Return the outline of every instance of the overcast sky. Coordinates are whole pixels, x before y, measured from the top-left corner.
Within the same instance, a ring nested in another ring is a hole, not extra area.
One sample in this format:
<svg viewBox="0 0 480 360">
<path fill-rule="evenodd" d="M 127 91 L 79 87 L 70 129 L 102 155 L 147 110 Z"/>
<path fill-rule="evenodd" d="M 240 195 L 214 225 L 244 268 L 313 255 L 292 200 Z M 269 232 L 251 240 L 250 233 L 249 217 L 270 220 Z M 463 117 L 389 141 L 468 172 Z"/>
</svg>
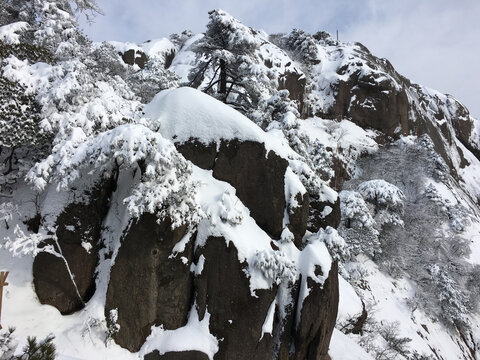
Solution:
<svg viewBox="0 0 480 360">
<path fill-rule="evenodd" d="M 257 29 L 263 29 L 268 33 L 288 32 L 295 27 L 310 32 L 325 30 L 333 34 L 338 28 L 341 41 L 358 41 L 367 46 L 374 55 L 388 58 L 398 71 L 415 82 L 453 95 L 468 107 L 472 115 L 480 120 L 480 0 L 283 0 L 96 0 L 105 15 L 97 15 L 93 23 L 88 25 L 82 20 L 82 27 L 93 41 L 111 40 L 141 42 L 150 39 L 162 37 L 188 29 L 197 32 L 203 32 L 208 19 L 207 11 L 217 8 L 225 10 L 245 24 Z"/>
</svg>

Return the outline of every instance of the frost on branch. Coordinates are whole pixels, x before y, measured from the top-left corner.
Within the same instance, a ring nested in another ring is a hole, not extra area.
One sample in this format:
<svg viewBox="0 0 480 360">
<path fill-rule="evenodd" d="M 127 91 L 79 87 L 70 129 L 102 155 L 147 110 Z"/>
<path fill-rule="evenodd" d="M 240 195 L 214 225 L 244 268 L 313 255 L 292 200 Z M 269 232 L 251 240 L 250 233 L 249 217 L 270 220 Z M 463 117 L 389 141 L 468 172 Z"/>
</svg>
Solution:
<svg viewBox="0 0 480 360">
<path fill-rule="evenodd" d="M 5 202 L 1 204 L 0 205 L 0 222 L 2 222 L 4 222 L 8 230 L 8 221 L 12 220 L 14 214 L 19 214 L 19 212 L 18 205 L 14 204 L 10 202 Z M 2 224 L 0 223 L 0 227 Z"/>
<path fill-rule="evenodd" d="M 91 139 L 86 140 L 82 131 L 78 128 L 78 133 L 73 132 L 73 136 L 56 146 L 52 154 L 43 161 L 35 165 L 27 175 L 27 179 L 39 190 L 43 190 L 49 182 L 56 182 L 59 188 L 68 189 L 69 185 L 80 177 L 82 170 L 88 170 L 93 169 L 99 173 L 108 174 L 130 168 L 141 170 L 141 181 L 133 189 L 131 195 L 124 200 L 131 215 L 137 217 L 146 212 L 156 214 L 160 220 L 169 215 L 172 221 L 172 227 L 176 227 L 186 222 L 197 223 L 201 217 L 201 212 L 195 202 L 196 185 L 190 180 L 191 170 L 191 165 L 178 153 L 173 145 L 159 134 L 142 125 L 132 125 L 120 125 L 112 130 L 104 132 Z"/>
<path fill-rule="evenodd" d="M 296 268 L 294 263 L 290 260 L 286 254 L 281 251 L 267 252 L 269 251 L 261 251 L 256 253 L 254 264 L 255 267 L 261 270 L 266 279 L 267 279 L 278 285 L 284 282 L 289 283 L 293 283 L 296 278 Z"/>
<path fill-rule="evenodd" d="M 7 236 L 4 247 L 16 257 L 29 256 L 35 257 L 38 253 L 43 252 L 54 255 L 58 257 L 62 257 L 56 250 L 52 242 L 48 242 L 48 240 L 56 239 L 54 235 L 50 235 L 42 231 L 38 233 L 33 233 L 25 234 L 17 224 L 14 230 L 15 238 L 11 239 Z M 50 231 L 54 234 L 56 231 Z"/>
</svg>

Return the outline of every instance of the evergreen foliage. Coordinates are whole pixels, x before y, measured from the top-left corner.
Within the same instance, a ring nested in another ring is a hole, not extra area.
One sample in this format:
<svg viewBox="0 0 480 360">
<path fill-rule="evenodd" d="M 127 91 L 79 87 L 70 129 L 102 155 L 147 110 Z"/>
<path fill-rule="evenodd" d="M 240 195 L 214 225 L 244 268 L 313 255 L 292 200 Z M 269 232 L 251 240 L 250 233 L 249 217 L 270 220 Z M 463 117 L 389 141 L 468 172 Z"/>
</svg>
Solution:
<svg viewBox="0 0 480 360">
<path fill-rule="evenodd" d="M 268 75 L 256 71 L 258 61 L 254 55 L 254 51 L 259 47 L 260 43 L 254 30 L 243 25 L 237 20 L 221 10 L 209 11 L 210 20 L 204 37 L 198 41 L 195 47 L 195 52 L 200 60 L 198 65 L 194 67 L 189 75 L 190 85 L 196 87 L 241 111 L 246 112 L 256 106 L 260 100 L 262 89 L 272 81 Z"/>
<path fill-rule="evenodd" d="M 49 336 L 44 339 L 39 341 L 34 337 L 27 337 L 27 344 L 23 350 L 23 354 L 17 357 L 16 360 L 54 360 L 56 353 L 56 348 L 54 344 L 53 345 L 54 336 Z"/>
</svg>

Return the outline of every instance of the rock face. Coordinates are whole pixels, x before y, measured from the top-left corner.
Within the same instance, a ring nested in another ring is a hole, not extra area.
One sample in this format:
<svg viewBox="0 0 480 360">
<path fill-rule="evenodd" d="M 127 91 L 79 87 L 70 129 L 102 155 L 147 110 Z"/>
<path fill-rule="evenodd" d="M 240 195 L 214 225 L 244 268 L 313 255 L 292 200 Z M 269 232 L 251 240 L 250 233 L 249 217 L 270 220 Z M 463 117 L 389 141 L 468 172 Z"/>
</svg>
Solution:
<svg viewBox="0 0 480 360">
<path fill-rule="evenodd" d="M 207 310 L 210 314 L 210 331 L 218 339 L 223 339 L 219 344 L 219 351 L 215 354 L 215 359 L 259 359 L 271 359 L 273 354 L 273 338 L 267 334 L 262 339 L 262 326 L 270 306 L 275 299 L 276 289 L 257 291 L 255 297 L 251 296 L 248 279 L 245 274 L 243 265 L 239 263 L 237 250 L 231 241 L 227 247 L 225 238 L 218 238 L 210 237 L 207 241 L 205 248 L 199 250 L 197 256 L 203 255 L 205 259 L 202 273 L 195 278 L 196 296 L 200 321 L 205 315 Z"/>
<path fill-rule="evenodd" d="M 286 206 L 285 199 L 285 184 L 284 177 L 288 162 L 271 151 L 267 154 L 263 144 L 248 141 L 244 142 L 234 141 L 222 144 L 213 169 L 213 177 L 227 182 L 237 189 L 236 194 L 250 210 L 252 216 L 260 227 L 272 236 L 278 238 L 283 230 L 283 214 Z"/>
<path fill-rule="evenodd" d="M 300 114 L 304 115 L 306 114 L 306 110 L 304 106 L 304 99 L 306 84 L 306 78 L 304 74 L 300 74 L 295 72 L 287 71 L 279 78 L 279 90 L 285 89 L 289 91 L 289 98 L 292 100 L 297 101 Z"/>
<path fill-rule="evenodd" d="M 339 291 L 338 274 L 338 262 L 333 262 L 327 279 L 323 285 L 323 287 L 309 278 L 307 279 L 307 283 L 310 290 L 309 294 L 304 301 L 300 317 L 300 322 L 297 326 L 295 333 L 295 356 L 292 358 L 296 360 L 311 359 L 331 359 L 328 355 L 328 349 L 331 337 L 333 332 L 338 310 Z M 317 268 L 316 272 L 321 273 L 323 269 Z"/>
<path fill-rule="evenodd" d="M 408 134 L 408 115 L 409 105 L 408 98 L 404 89 L 399 88 L 392 82 L 387 80 L 379 81 L 370 74 L 361 76 L 359 72 L 355 72 L 345 81 L 339 81 L 336 92 L 335 104 L 331 110 L 331 117 L 342 117 L 351 118 L 353 122 L 362 127 L 375 129 L 380 131 L 389 136 L 394 136 L 399 126 L 402 134 Z"/>
<path fill-rule="evenodd" d="M 318 199 L 314 199 L 310 201 L 310 214 L 308 220 L 308 230 L 312 232 L 317 232 L 321 228 L 326 228 L 328 225 L 336 229 L 340 223 L 341 218 L 340 205 L 340 201 L 338 197 L 334 204 L 327 201 L 322 201 Z"/>
<path fill-rule="evenodd" d="M 222 143 L 217 153 L 215 144 L 204 145 L 197 141 L 193 140 L 177 146 L 184 157 L 203 169 L 213 170 L 213 176 L 218 179 L 230 183 L 236 190 L 236 194 L 243 203 L 249 208 L 251 215 L 260 227 L 273 237 L 279 238 L 283 228 L 283 216 L 286 205 L 285 198 L 285 172 L 288 165 L 287 161 L 271 151 L 267 154 L 266 150 L 263 144 L 251 141 L 240 142 L 236 140 Z M 297 223 L 298 227 L 297 233 L 303 235 L 301 228 L 305 226 L 306 220 L 299 214 Z M 300 213 L 306 210 L 301 208 Z M 305 206 L 308 210 L 308 202 Z"/>
<path fill-rule="evenodd" d="M 302 194 L 298 193 L 295 198 L 298 206 L 294 208 L 288 207 L 289 222 L 288 229 L 293 233 L 295 240 L 295 244 L 297 248 L 301 248 L 302 239 L 307 229 L 308 220 L 309 214 L 309 210 L 310 198 L 308 193 Z"/>
<path fill-rule="evenodd" d="M 170 352 L 160 355 L 159 351 L 155 351 L 144 356 L 144 360 L 209 360 L 209 357 L 205 354 L 201 352 L 197 351 Z"/>
<path fill-rule="evenodd" d="M 158 224 L 156 216 L 149 214 L 144 214 L 139 220 L 135 221 L 123 238 L 122 244 L 111 271 L 110 282 L 108 287 L 105 310 L 106 319 L 112 309 L 117 309 L 120 331 L 114 336 L 117 343 L 133 352 L 138 351 L 150 332 L 151 325 L 162 325 L 166 330 L 178 328 L 186 324 L 191 304 L 193 279 L 190 270 L 192 255 L 191 246 L 187 246 L 184 252 L 175 257 L 170 258 L 174 246 L 185 234 L 186 226 L 172 230 L 168 220 Z M 180 257 L 187 259 L 186 264 Z"/>
<path fill-rule="evenodd" d="M 54 306 L 63 314 L 69 314 L 82 308 L 85 302 L 89 300 L 95 291 L 95 271 L 98 261 L 98 246 L 101 236 L 101 224 L 108 210 L 109 198 L 111 194 L 111 188 L 107 181 L 108 186 L 98 187 L 89 195 L 90 203 L 73 203 L 67 206 L 57 219 L 57 229 L 56 233 L 58 246 L 52 239 L 51 243 L 55 248 L 57 252 L 61 251 L 74 278 L 75 284 L 73 282 L 64 260 L 56 256 L 46 253 L 40 253 L 35 257 L 33 265 L 33 281 L 36 293 L 41 303 Z"/>
<path fill-rule="evenodd" d="M 146 54 L 139 50 L 131 49 L 130 49 L 125 52 L 121 54 L 123 60 L 126 64 L 133 65 L 137 65 L 142 69 L 144 68 L 146 63 L 148 59 Z"/>
</svg>

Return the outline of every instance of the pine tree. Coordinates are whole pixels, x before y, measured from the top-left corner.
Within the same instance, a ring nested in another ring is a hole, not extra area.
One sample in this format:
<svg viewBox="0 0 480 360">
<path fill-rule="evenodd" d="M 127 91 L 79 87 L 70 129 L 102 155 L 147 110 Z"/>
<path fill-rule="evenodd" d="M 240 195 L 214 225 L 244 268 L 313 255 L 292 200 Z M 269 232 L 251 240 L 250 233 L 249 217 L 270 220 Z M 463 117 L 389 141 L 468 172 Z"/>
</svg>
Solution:
<svg viewBox="0 0 480 360">
<path fill-rule="evenodd" d="M 222 10 L 214 10 L 209 13 L 210 20 L 204 37 L 196 43 L 195 51 L 201 60 L 199 64 L 189 75 L 190 85 L 197 88 L 201 87 L 203 91 L 210 94 L 244 112 L 258 103 L 260 96 L 257 79 L 253 76 L 252 69 L 257 61 L 254 56 L 254 52 L 260 44 L 253 29 L 247 27 Z"/>
</svg>

